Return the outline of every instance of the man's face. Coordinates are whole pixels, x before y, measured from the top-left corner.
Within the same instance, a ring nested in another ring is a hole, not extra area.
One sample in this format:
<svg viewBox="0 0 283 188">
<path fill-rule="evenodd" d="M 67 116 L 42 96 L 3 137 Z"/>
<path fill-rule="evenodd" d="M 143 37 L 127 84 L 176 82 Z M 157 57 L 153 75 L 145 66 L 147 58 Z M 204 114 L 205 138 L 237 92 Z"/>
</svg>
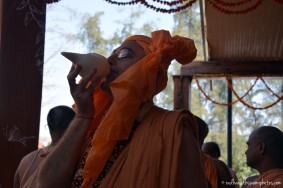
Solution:
<svg viewBox="0 0 283 188">
<path fill-rule="evenodd" d="M 133 41 L 129 41 L 121 45 L 121 46 L 114 50 L 112 54 L 108 57 L 108 61 L 110 65 L 110 73 L 107 77 L 103 84 L 101 86 L 103 90 L 109 91 L 109 87 L 110 83 L 123 73 L 125 70 L 145 57 L 145 54 L 143 49 L 137 42 Z"/>
<path fill-rule="evenodd" d="M 246 155 L 246 159 L 247 165 L 253 168 L 256 168 L 257 165 L 259 160 L 260 155 L 259 150 L 259 142 L 256 135 L 256 131 L 253 131 L 250 135 L 248 140 L 247 143 L 247 149 L 245 153 Z"/>
</svg>

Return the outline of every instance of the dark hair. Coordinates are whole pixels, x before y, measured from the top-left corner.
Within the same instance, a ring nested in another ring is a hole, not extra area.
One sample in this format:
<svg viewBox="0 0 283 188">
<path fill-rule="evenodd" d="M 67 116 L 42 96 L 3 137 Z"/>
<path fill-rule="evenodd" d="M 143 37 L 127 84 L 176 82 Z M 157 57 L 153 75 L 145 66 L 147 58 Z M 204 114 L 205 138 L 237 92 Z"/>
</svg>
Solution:
<svg viewBox="0 0 283 188">
<path fill-rule="evenodd" d="M 221 153 L 219 145 L 215 142 L 207 142 L 203 144 L 202 148 L 203 152 L 209 155 L 214 158 L 219 158 L 221 155 Z"/>
<path fill-rule="evenodd" d="M 197 116 L 194 115 L 196 121 L 198 134 L 199 139 L 201 144 L 203 144 L 204 139 L 205 139 L 209 132 L 208 126 L 206 122 Z"/>
<path fill-rule="evenodd" d="M 56 138 L 56 136 L 60 138 L 63 134 L 67 128 L 70 122 L 71 122 L 75 115 L 75 113 L 73 109 L 67 106 L 61 105 L 53 108 L 49 110 L 47 117 L 47 121 L 48 125 L 52 140 L 52 142 L 55 136 Z"/>
</svg>

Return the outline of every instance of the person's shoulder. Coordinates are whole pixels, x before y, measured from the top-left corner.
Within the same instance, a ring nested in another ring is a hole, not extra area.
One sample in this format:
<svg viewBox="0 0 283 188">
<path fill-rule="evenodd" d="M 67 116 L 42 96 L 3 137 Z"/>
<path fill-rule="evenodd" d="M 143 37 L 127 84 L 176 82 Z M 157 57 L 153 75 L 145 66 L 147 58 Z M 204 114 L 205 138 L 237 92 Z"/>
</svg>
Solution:
<svg viewBox="0 0 283 188">
<path fill-rule="evenodd" d="M 193 115 L 187 110 L 171 110 L 159 107 L 154 105 L 154 106 L 150 113 L 152 115 L 156 118 L 162 117 L 163 118 L 167 119 L 182 118 L 193 117 Z"/>
<path fill-rule="evenodd" d="M 182 120 L 184 124 L 185 123 L 193 123 L 194 125 L 195 121 L 194 116 L 189 110 L 182 109 L 180 110 L 167 110 L 167 113 L 170 115 L 168 116 L 175 117 Z"/>
<path fill-rule="evenodd" d="M 220 181 L 228 182 L 232 182 L 231 181 L 233 178 L 231 174 L 228 166 L 222 161 L 218 159 L 213 158 L 214 164 L 216 165 L 218 177 Z"/>
<path fill-rule="evenodd" d="M 218 169 L 219 169 L 225 172 L 229 172 L 230 175 L 230 171 L 229 168 L 223 161 L 218 159 L 212 158 L 214 162 Z"/>
<path fill-rule="evenodd" d="M 254 175 L 252 176 L 251 176 L 245 179 L 247 180 L 244 181 L 249 182 L 253 182 L 260 176 L 258 175 Z"/>
<path fill-rule="evenodd" d="M 222 160 L 214 158 L 213 157 L 213 161 L 218 165 L 223 166 L 227 166 Z M 228 168 L 229 167 L 227 167 L 227 168 Z"/>
<path fill-rule="evenodd" d="M 22 158 L 21 163 L 29 162 L 29 161 L 33 159 L 36 154 L 37 156 L 37 154 L 40 150 L 41 149 L 37 150 L 36 150 L 29 153 Z"/>
<path fill-rule="evenodd" d="M 33 151 L 24 156 L 21 160 L 19 164 L 17 169 L 17 173 L 18 173 L 20 177 L 22 177 L 25 171 L 28 167 L 32 161 L 39 151 L 40 150 L 36 150 L 34 151 Z"/>
<path fill-rule="evenodd" d="M 190 111 L 186 110 L 170 110 L 166 109 L 156 106 L 155 105 L 149 114 L 151 114 L 146 118 L 149 119 L 155 120 L 151 122 L 159 122 L 158 125 L 159 128 L 161 122 L 162 126 L 171 130 L 173 128 L 181 129 L 185 131 L 193 131 L 193 135 L 196 135 L 196 125 L 195 120 L 193 115 Z"/>
<path fill-rule="evenodd" d="M 213 161 L 213 158 L 209 155 L 203 152 L 201 152 L 202 156 L 203 159 Z"/>
<path fill-rule="evenodd" d="M 201 152 L 202 157 L 204 164 L 205 168 L 209 168 L 210 170 L 214 169 L 216 170 L 217 168 L 213 158 L 205 153 L 203 152 Z"/>
<path fill-rule="evenodd" d="M 156 111 L 163 113 L 176 114 L 192 115 L 193 116 L 191 112 L 190 111 L 185 109 L 175 110 L 166 109 L 158 106 L 154 105 L 153 108 Z"/>
<path fill-rule="evenodd" d="M 252 175 L 254 176 L 250 176 L 245 179 L 241 187 L 241 188 L 245 188 L 249 186 L 247 185 L 249 185 L 256 181 L 256 179 L 260 176 L 258 175 Z"/>
<path fill-rule="evenodd" d="M 34 157 L 38 151 L 39 150 L 34 150 L 36 151 L 33 151 L 29 153 L 22 158 L 20 162 L 20 166 L 22 165 L 26 165 L 25 164 L 30 162 Z"/>
</svg>

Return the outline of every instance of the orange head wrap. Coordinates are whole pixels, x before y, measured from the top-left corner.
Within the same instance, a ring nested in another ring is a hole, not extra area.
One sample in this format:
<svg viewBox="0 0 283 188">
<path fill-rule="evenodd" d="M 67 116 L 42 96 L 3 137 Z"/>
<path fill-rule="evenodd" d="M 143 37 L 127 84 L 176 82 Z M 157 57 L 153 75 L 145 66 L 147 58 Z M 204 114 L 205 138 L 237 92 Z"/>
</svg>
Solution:
<svg viewBox="0 0 283 188">
<path fill-rule="evenodd" d="M 172 60 L 175 59 L 182 64 L 190 63 L 195 57 L 197 52 L 192 39 L 176 36 L 171 37 L 169 31 L 162 30 L 153 32 L 151 38 L 146 36 L 139 35 L 135 35 L 125 40 L 124 43 L 130 41 L 136 41 L 139 45 L 143 47 L 146 56 L 138 62 L 130 67 L 121 75 L 112 82 L 111 89 L 114 99 L 103 120 L 102 118 L 100 106 L 96 106 L 96 110 L 95 121 L 102 120 L 95 132 L 92 142 L 92 148 L 87 158 L 83 173 L 84 181 L 81 187 L 87 187 L 94 181 L 95 181 L 103 169 L 113 150 L 118 140 L 127 139 L 132 128 L 133 123 L 139 112 L 139 109 L 142 103 L 152 99 L 154 96 L 165 88 L 167 84 L 167 70 Z M 103 107 L 103 112 L 106 110 Z"/>
<path fill-rule="evenodd" d="M 150 37 L 142 35 L 136 35 L 132 36 L 126 39 L 123 43 L 125 43 L 129 41 L 136 41 L 144 50 L 144 52 L 147 56 L 150 52 L 151 54 L 151 49 L 149 47 L 152 42 L 152 39 Z"/>
</svg>

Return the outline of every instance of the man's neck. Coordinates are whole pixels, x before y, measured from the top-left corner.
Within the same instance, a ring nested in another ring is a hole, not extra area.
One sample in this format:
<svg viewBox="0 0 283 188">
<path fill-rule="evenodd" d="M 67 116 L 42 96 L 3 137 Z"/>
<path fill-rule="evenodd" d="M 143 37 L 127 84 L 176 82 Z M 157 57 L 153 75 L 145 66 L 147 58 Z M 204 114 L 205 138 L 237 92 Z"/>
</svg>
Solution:
<svg viewBox="0 0 283 188">
<path fill-rule="evenodd" d="M 267 160 L 263 162 L 262 163 L 258 169 L 257 167 L 257 169 L 260 174 L 261 175 L 270 170 L 274 169 L 283 168 L 283 166 L 279 164 L 276 164 L 278 163 L 274 160 L 269 160 L 271 159 Z"/>
</svg>

